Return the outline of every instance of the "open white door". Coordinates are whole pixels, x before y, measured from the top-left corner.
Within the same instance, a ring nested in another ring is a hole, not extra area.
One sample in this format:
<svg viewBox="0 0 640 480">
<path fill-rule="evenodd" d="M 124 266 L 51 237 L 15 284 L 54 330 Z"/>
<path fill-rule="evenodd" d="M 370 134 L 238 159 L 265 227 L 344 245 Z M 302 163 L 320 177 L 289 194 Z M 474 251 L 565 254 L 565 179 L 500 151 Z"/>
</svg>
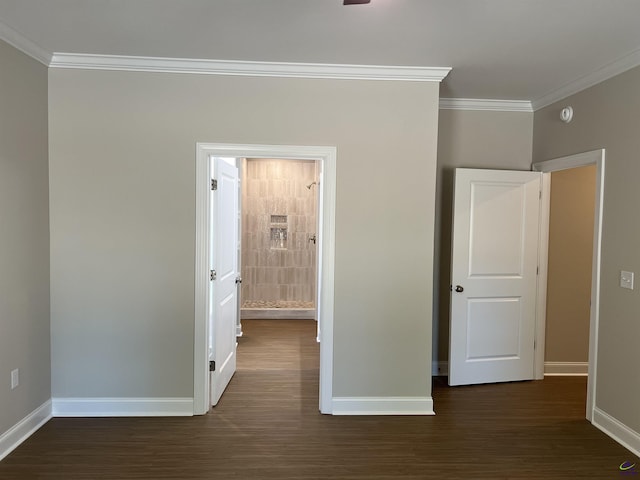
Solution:
<svg viewBox="0 0 640 480">
<path fill-rule="evenodd" d="M 449 369 L 449 385 L 461 385 L 534 379 L 534 355 L 537 271 L 541 174 L 537 172 L 464 169 L 456 169 L 455 178 L 453 217 Z"/>
<path fill-rule="evenodd" d="M 211 406 L 216 405 L 236 370 L 236 328 L 238 312 L 237 291 L 237 280 L 238 190 L 238 168 L 222 159 L 211 158 L 215 181 L 212 178 L 211 213 L 211 271 L 210 293 L 211 297 L 209 317 L 210 400 Z"/>
</svg>

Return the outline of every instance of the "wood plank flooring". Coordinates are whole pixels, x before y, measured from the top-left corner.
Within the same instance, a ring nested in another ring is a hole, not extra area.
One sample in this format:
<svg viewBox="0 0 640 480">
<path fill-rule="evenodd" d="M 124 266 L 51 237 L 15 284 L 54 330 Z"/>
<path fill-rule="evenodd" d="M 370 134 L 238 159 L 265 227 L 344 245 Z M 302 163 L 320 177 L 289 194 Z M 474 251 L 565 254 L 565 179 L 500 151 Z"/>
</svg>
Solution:
<svg viewBox="0 0 640 480">
<path fill-rule="evenodd" d="M 318 413 L 318 352 L 314 321 L 243 320 L 245 336 L 239 339 L 238 370 L 220 404 L 207 416 L 187 418 L 129 418 L 53 419 L 0 463 L 0 479 L 76 480 L 97 479 L 349 479 L 623 479 L 618 467 L 624 461 L 639 461 L 632 454 L 584 420 L 586 380 L 578 377 L 552 377 L 541 381 L 449 388 L 442 379 L 435 379 L 433 394 L 437 416 L 428 417 L 353 417 L 323 416 Z"/>
</svg>

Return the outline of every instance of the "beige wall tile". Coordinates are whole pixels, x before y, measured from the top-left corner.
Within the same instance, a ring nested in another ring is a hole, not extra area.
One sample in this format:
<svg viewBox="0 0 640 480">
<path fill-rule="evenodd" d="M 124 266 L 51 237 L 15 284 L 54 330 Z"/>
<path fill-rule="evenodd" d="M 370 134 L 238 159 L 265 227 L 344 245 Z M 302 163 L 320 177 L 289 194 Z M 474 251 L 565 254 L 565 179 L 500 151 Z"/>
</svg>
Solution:
<svg viewBox="0 0 640 480">
<path fill-rule="evenodd" d="M 243 282 L 248 283 L 243 289 L 243 302 L 250 302 L 278 300 L 285 301 L 314 301 L 315 291 L 315 246 L 308 241 L 309 235 L 315 233 L 317 221 L 316 216 L 317 195 L 316 186 L 309 189 L 305 187 L 316 180 L 316 162 L 270 159 L 249 159 L 246 163 L 246 170 L 243 186 Z M 274 249 L 271 238 L 271 215 L 286 215 L 287 237 L 286 250 Z"/>
</svg>

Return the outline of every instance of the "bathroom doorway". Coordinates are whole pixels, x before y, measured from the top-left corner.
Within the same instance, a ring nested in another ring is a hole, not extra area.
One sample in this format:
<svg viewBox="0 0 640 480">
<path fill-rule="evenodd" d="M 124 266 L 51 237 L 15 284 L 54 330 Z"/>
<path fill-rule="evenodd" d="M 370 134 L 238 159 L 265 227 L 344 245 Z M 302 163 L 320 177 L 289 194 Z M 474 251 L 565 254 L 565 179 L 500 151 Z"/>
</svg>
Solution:
<svg viewBox="0 0 640 480">
<path fill-rule="evenodd" d="M 196 191 L 195 300 L 194 357 L 194 415 L 206 414 L 211 406 L 210 399 L 211 371 L 215 372 L 216 364 L 210 360 L 217 350 L 212 340 L 224 338 L 217 329 L 215 320 L 219 318 L 212 309 L 212 287 L 215 296 L 216 266 L 212 263 L 216 260 L 212 255 L 213 248 L 224 238 L 223 232 L 212 229 L 215 208 L 218 204 L 216 193 L 216 172 L 212 167 L 211 159 L 219 157 L 238 159 L 249 158 L 315 161 L 319 171 L 317 184 L 307 189 L 316 188 L 318 201 L 317 212 L 318 225 L 316 242 L 316 283 L 317 299 L 315 303 L 318 347 L 320 355 L 319 386 L 319 409 L 321 413 L 333 414 L 332 386 L 333 382 L 333 325 L 335 257 L 336 166 L 337 150 L 335 146 L 305 146 L 196 143 Z"/>
<path fill-rule="evenodd" d="M 240 269 L 242 279 L 240 301 L 240 319 L 317 319 L 317 255 L 320 166 L 318 160 L 246 158 L 240 160 L 241 194 L 241 234 Z M 237 335 L 242 335 L 241 324 Z"/>
</svg>

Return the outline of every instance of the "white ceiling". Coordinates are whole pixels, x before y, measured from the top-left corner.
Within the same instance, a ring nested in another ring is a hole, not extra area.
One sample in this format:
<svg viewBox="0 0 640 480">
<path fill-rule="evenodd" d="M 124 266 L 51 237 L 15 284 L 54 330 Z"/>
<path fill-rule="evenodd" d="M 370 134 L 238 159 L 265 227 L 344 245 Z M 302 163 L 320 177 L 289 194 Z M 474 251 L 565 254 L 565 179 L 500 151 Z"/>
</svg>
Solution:
<svg viewBox="0 0 640 480">
<path fill-rule="evenodd" d="M 373 65 L 397 65 L 454 68 L 442 86 L 442 97 L 521 100 L 540 100 L 560 90 L 569 92 L 572 84 L 585 86 L 607 75 L 640 64 L 640 0 L 372 0 L 370 5 L 342 6 L 342 0 L 0 0 L 0 21 L 49 53 L 54 52 L 204 59 Z"/>
</svg>

